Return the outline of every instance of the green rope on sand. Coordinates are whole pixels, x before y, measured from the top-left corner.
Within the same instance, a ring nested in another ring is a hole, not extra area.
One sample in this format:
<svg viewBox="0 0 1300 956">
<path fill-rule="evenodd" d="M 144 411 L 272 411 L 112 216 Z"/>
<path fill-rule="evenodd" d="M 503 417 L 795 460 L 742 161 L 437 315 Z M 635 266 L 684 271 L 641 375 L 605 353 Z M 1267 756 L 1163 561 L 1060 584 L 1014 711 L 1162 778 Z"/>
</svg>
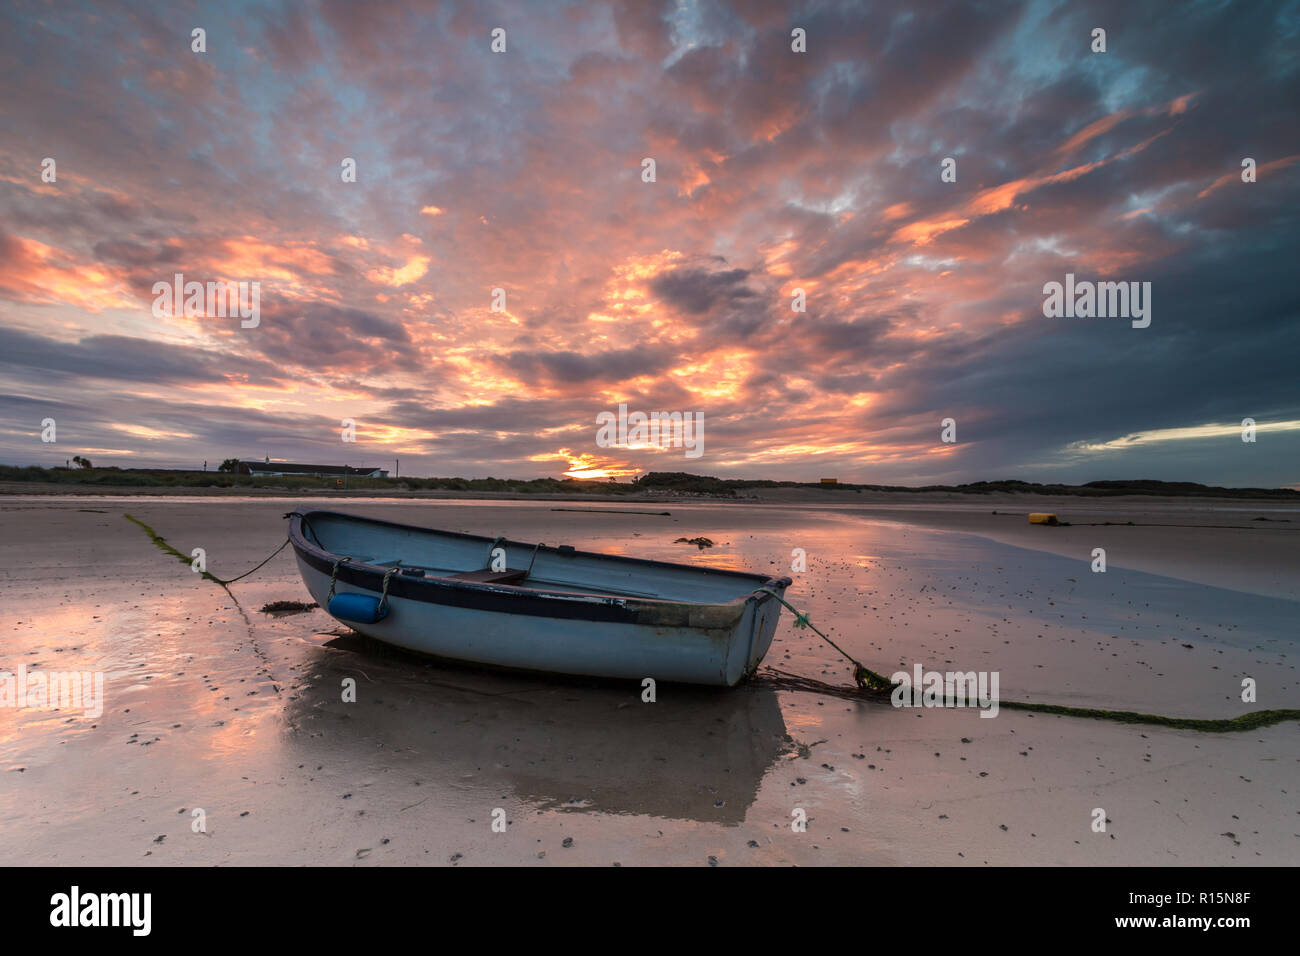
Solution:
<svg viewBox="0 0 1300 956">
<path fill-rule="evenodd" d="M 1152 725 L 1214 733 L 1237 732 L 1265 727 L 1291 720 L 1300 720 L 1300 709 L 1273 709 L 1248 712 L 1233 718 L 1205 719 L 1172 717 L 1135 712 L 1075 707 L 1049 704 L 1037 704 L 1005 700 L 998 703 L 1000 707 L 1005 708 L 1089 719 L 1106 720 L 1123 723 Z"/>
<path fill-rule="evenodd" d="M 1233 718 L 1206 719 L 1173 717 L 1135 712 L 1016 701 L 999 700 L 1000 708 L 1087 719 L 1104 720 L 1123 723 L 1152 725 L 1211 733 L 1227 733 L 1257 729 L 1292 720 L 1300 720 L 1300 709 L 1278 709 L 1252 711 Z M 807 614 L 801 612 L 778 594 L 765 587 L 758 590 L 771 594 L 795 614 L 795 628 L 809 627 L 854 665 L 854 679 L 856 686 L 852 688 L 827 684 L 814 678 L 801 677 L 770 668 L 778 676 L 771 683 L 783 689 L 827 694 L 846 699 L 881 699 L 891 694 L 896 685 L 888 679 L 866 668 L 839 647 L 809 621 Z"/>
<path fill-rule="evenodd" d="M 809 628 L 819 635 L 824 641 L 854 665 L 853 677 L 856 684 L 863 692 L 893 690 L 893 683 L 881 675 L 867 668 L 842 649 L 822 631 L 812 624 L 807 613 L 801 612 L 768 586 L 757 589 L 772 596 L 795 615 L 795 628 Z"/>
<path fill-rule="evenodd" d="M 193 567 L 192 558 L 174 548 L 151 527 L 128 513 L 124 517 L 143 529 L 157 547 L 161 550 L 172 555 L 185 564 Z M 251 570 L 231 579 L 222 579 L 205 570 L 198 572 L 204 578 L 218 584 L 224 588 L 258 570 L 278 554 L 289 543 L 288 538 L 268 557 Z"/>
</svg>

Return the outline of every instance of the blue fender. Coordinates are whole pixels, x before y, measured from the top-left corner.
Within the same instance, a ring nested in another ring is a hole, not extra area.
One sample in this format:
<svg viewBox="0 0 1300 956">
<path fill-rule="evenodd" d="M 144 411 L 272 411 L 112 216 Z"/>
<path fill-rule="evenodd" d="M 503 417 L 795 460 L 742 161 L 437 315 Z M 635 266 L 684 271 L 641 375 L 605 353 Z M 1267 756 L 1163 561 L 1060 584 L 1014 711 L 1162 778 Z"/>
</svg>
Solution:
<svg viewBox="0 0 1300 956">
<path fill-rule="evenodd" d="M 337 618 L 358 623 L 370 624 L 375 623 L 387 616 L 389 608 L 386 602 L 381 604 L 380 597 L 357 593 L 336 593 L 329 601 L 327 610 L 330 615 Z"/>
</svg>

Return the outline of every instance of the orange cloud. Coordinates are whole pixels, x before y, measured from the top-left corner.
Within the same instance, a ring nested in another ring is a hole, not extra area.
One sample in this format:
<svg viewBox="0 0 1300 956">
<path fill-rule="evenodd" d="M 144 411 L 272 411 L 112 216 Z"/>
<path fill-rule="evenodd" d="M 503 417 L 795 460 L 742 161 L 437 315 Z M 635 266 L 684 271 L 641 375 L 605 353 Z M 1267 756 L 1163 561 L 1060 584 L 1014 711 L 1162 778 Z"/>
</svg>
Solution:
<svg viewBox="0 0 1300 956">
<path fill-rule="evenodd" d="M 426 256 L 413 256 L 408 259 L 405 265 L 398 268 L 378 267 L 367 272 L 366 278 L 375 283 L 395 287 L 399 287 L 419 279 L 427 273 L 431 258 Z"/>
<path fill-rule="evenodd" d="M 9 247 L 0 259 L 0 288 L 12 298 L 37 303 L 65 303 L 96 313 L 108 308 L 137 308 L 139 302 L 129 291 L 126 279 L 103 264 L 78 262 L 73 254 L 38 241 L 12 235 L 6 240 L 0 237 L 0 242 Z"/>
<path fill-rule="evenodd" d="M 920 245 L 926 245 L 939 235 L 964 225 L 972 219 L 997 213 L 1013 207 L 1019 197 L 1043 186 L 1072 181 L 1114 162 L 1137 154 L 1171 130 L 1164 129 L 1136 144 L 1103 159 L 1085 163 L 1051 173 L 1045 171 L 981 190 L 971 200 L 938 217 L 911 223 L 896 230 L 891 237 L 892 241 Z M 1071 136 L 1053 152 L 1053 156 L 1062 156 L 1075 151 L 1082 145 L 1115 128 L 1120 122 L 1136 114 L 1130 110 L 1122 110 L 1092 122 Z M 1161 106 L 1141 111 L 1143 115 L 1181 115 L 1197 94 L 1187 94 Z M 898 208 L 892 205 L 886 212 Z"/>
<path fill-rule="evenodd" d="M 969 218 L 953 218 L 947 219 L 914 222 L 895 231 L 892 240 L 911 243 L 918 245 L 925 245 L 941 234 L 963 226 L 969 222 Z"/>
<path fill-rule="evenodd" d="M 1257 165 L 1256 172 L 1257 177 L 1262 174 L 1269 173 L 1288 167 L 1300 160 L 1300 154 L 1293 154 L 1261 165 Z M 1198 194 L 1198 200 L 1206 196 L 1231 182 L 1241 182 L 1241 170 L 1239 169 L 1220 176 Z"/>
<path fill-rule="evenodd" d="M 326 275 L 334 273 L 334 262 L 329 256 L 319 250 L 310 242 L 268 242 L 252 236 L 240 236 L 220 242 L 222 253 L 210 259 L 207 266 L 229 275 L 254 280 L 279 279 L 294 283 L 301 274 Z"/>
<path fill-rule="evenodd" d="M 569 466 L 563 473 L 565 477 L 584 479 L 603 479 L 634 476 L 640 473 L 641 469 L 633 467 L 626 463 L 587 453 L 578 453 L 566 448 L 560 448 L 557 452 L 530 456 L 529 461 L 542 461 L 565 460 Z"/>
</svg>

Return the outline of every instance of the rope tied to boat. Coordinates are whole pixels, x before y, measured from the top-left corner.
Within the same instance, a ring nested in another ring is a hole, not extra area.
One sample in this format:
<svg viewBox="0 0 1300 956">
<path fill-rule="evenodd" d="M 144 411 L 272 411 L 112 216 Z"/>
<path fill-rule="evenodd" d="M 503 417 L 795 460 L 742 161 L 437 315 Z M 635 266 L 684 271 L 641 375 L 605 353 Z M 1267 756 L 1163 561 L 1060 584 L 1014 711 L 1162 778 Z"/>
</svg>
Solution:
<svg viewBox="0 0 1300 956">
<path fill-rule="evenodd" d="M 866 667 L 836 644 L 831 638 L 810 622 L 810 615 L 806 612 L 802 612 L 770 587 L 765 586 L 756 590 L 769 594 L 795 615 L 794 626 L 798 629 L 808 628 L 815 632 L 830 646 L 854 666 L 853 679 L 858 688 L 865 692 L 874 692 L 891 691 L 894 686 L 892 681 Z"/>
<path fill-rule="evenodd" d="M 141 528 L 150 538 L 159 549 L 173 556 L 183 563 L 191 566 L 193 570 L 198 571 L 204 579 L 209 580 L 225 588 L 259 570 L 280 553 L 290 542 L 288 537 L 265 559 L 249 571 L 230 579 L 222 579 L 204 568 L 196 566 L 192 555 L 187 555 L 176 549 L 157 533 L 152 527 L 127 512 L 123 517 Z"/>
<path fill-rule="evenodd" d="M 326 603 L 334 597 L 335 593 L 338 572 L 342 563 L 352 560 L 350 556 L 346 556 L 340 558 L 335 561 L 331 572 L 330 585 Z"/>
<path fill-rule="evenodd" d="M 381 590 L 381 595 L 378 609 L 381 617 L 386 613 L 388 598 L 389 583 L 393 575 L 397 573 L 399 569 L 397 565 L 386 571 L 383 578 Z"/>
<path fill-rule="evenodd" d="M 285 541 L 263 561 L 247 572 L 231 579 L 223 579 L 214 576 L 215 580 L 223 585 L 228 585 L 238 581 L 254 573 L 259 570 L 280 553 L 290 542 L 286 536 Z"/>
</svg>

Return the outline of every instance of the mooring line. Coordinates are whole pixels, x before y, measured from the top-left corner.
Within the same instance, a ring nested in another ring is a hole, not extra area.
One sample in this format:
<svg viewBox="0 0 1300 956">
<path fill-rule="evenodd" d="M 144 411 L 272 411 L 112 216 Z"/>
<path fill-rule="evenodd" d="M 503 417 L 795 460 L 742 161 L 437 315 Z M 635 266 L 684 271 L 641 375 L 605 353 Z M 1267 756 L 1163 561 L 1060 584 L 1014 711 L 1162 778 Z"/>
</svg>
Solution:
<svg viewBox="0 0 1300 956">
<path fill-rule="evenodd" d="M 270 682 L 273 689 L 278 696 L 282 691 L 280 681 L 269 670 L 270 660 L 257 641 L 255 628 L 240 602 L 230 590 L 228 585 L 256 571 L 264 565 L 289 543 L 287 537 L 285 542 L 270 556 L 251 571 L 232 579 L 226 580 L 218 577 L 205 570 L 197 572 L 204 578 L 220 585 L 227 593 L 244 622 L 254 654 L 262 661 L 264 674 Z M 159 549 L 176 557 L 181 561 L 193 568 L 193 559 L 174 548 L 151 527 L 127 512 L 124 517 L 141 528 Z"/>
<path fill-rule="evenodd" d="M 824 641 L 854 665 L 853 680 L 863 692 L 882 691 L 892 690 L 893 683 L 883 676 L 867 668 L 842 649 L 822 631 L 812 624 L 807 613 L 801 612 L 775 591 L 767 586 L 757 589 L 772 596 L 795 615 L 794 626 L 798 628 L 809 628 L 819 635 Z"/>
<path fill-rule="evenodd" d="M 1261 728 L 1292 720 L 1300 720 L 1300 709 L 1272 709 L 1252 711 L 1230 718 L 1209 719 L 1174 717 L 1136 712 L 1017 701 L 1000 700 L 997 705 L 1002 708 L 1055 715 L 1133 724 L 1141 724 L 1211 733 L 1237 732 Z M 806 615 L 767 587 L 758 589 L 770 593 L 795 614 L 794 626 L 811 628 L 854 665 L 855 686 L 833 685 L 814 678 L 791 674 L 769 666 L 755 677 L 774 689 L 821 694 L 851 700 L 883 701 L 888 699 L 897 685 L 885 677 L 867 669 L 812 625 Z"/>
<path fill-rule="evenodd" d="M 154 544 L 162 550 L 176 557 L 181 561 L 193 568 L 193 559 L 174 548 L 151 527 L 127 512 L 124 517 L 137 525 L 147 533 Z M 289 544 L 288 537 L 264 560 L 249 571 L 230 579 L 223 579 L 205 570 L 198 571 L 204 578 L 219 584 L 224 588 L 233 583 L 254 573 L 265 565 Z"/>
</svg>

